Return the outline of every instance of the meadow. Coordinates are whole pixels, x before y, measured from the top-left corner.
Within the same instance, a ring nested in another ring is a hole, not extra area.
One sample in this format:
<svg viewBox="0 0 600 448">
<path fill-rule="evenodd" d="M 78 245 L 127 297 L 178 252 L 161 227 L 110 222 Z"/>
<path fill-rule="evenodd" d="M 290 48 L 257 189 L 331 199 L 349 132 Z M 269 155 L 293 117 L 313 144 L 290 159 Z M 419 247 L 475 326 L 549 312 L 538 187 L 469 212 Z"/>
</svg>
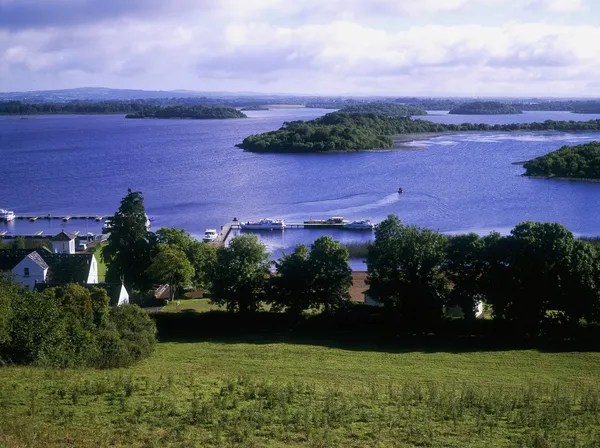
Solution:
<svg viewBox="0 0 600 448">
<path fill-rule="evenodd" d="M 63 370 L 7 366 L 0 368 L 0 447 L 98 446 L 149 447 L 549 447 L 600 447 L 600 352 L 558 352 L 534 350 L 486 350 L 437 348 L 433 345 L 405 348 L 393 348 L 367 344 L 341 344 L 326 340 L 298 340 L 283 336 L 161 342 L 153 355 L 132 367 L 112 370 Z"/>
</svg>

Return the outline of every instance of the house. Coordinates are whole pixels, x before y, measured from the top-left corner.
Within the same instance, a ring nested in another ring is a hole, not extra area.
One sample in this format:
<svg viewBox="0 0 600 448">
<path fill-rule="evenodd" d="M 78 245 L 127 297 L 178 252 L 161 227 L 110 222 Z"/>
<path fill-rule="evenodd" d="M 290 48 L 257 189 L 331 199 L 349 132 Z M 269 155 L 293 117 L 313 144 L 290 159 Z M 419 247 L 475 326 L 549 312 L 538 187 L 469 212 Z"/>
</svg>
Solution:
<svg viewBox="0 0 600 448">
<path fill-rule="evenodd" d="M 51 239 L 52 253 L 69 254 L 75 254 L 75 249 L 76 245 L 75 243 L 76 235 L 69 232 L 62 231 Z"/>
<path fill-rule="evenodd" d="M 60 284 L 72 283 L 85 284 L 95 284 L 99 283 L 98 272 L 98 262 L 94 254 L 74 254 L 75 240 L 74 235 L 62 232 L 52 239 L 53 252 L 46 249 L 18 249 L 0 250 L 0 272 L 9 272 L 16 281 L 24 285 L 30 289 L 34 289 L 35 285 L 43 283 Z"/>
</svg>

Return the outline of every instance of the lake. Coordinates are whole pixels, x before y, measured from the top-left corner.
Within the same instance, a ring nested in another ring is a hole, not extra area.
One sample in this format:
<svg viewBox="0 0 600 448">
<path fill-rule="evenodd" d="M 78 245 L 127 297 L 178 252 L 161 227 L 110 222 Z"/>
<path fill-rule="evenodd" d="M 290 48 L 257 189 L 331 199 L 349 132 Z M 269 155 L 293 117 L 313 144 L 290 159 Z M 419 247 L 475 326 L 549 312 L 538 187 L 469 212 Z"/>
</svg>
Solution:
<svg viewBox="0 0 600 448">
<path fill-rule="evenodd" d="M 199 238 L 206 228 L 217 228 L 237 217 L 242 220 L 275 217 L 295 222 L 340 215 L 348 219 L 368 218 L 375 222 L 395 213 L 405 222 L 449 233 L 509 231 L 515 224 L 527 220 L 560 222 L 578 235 L 600 235 L 600 183 L 525 179 L 522 166 L 514 164 L 550 152 L 560 147 L 600 139 L 600 133 L 463 133 L 410 142 L 407 150 L 328 154 L 253 154 L 234 147 L 248 135 L 278 129 L 284 121 L 314 118 L 330 111 L 316 109 L 281 109 L 247 112 L 249 119 L 219 120 L 127 120 L 121 115 L 0 117 L 0 207 L 14 210 L 17 214 L 112 215 L 129 188 L 143 192 L 148 213 L 153 219 L 153 229 L 165 226 L 184 228 Z M 484 122 L 489 124 L 551 120 L 578 120 L 599 119 L 600 115 L 586 115 L 563 112 L 530 112 L 519 115 L 487 116 L 460 116 L 436 112 L 424 118 L 443 123 Z M 371 233 L 328 230 L 289 230 L 283 233 L 267 232 L 260 237 L 276 255 L 300 242 L 309 243 L 323 233 L 344 241 L 369 240 Z M 93 221 L 41 221 L 34 223 L 20 221 L 10 224 L 0 223 L 0 229 L 16 233 L 55 232 L 61 228 L 97 232 L 100 225 Z M 404 188 L 402 196 L 396 192 L 399 186 Z"/>
</svg>

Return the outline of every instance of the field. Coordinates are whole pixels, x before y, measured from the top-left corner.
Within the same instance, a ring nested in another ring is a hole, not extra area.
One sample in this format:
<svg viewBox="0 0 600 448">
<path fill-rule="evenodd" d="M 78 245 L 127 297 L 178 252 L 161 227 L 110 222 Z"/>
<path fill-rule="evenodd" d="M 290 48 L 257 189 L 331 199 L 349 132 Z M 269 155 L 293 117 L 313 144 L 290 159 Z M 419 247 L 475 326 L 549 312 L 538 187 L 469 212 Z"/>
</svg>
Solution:
<svg viewBox="0 0 600 448">
<path fill-rule="evenodd" d="M 0 370 L 0 446 L 14 447 L 75 446 L 190 447 L 413 447 L 600 447 L 600 353 L 572 352 L 558 353 L 529 350 L 497 351 L 436 351 L 434 347 L 423 349 L 391 350 L 367 345 L 342 346 L 326 341 L 298 341 L 279 339 L 160 342 L 154 355 L 134 367 L 109 371 L 78 370 L 63 371 L 25 367 L 5 367 Z"/>
</svg>

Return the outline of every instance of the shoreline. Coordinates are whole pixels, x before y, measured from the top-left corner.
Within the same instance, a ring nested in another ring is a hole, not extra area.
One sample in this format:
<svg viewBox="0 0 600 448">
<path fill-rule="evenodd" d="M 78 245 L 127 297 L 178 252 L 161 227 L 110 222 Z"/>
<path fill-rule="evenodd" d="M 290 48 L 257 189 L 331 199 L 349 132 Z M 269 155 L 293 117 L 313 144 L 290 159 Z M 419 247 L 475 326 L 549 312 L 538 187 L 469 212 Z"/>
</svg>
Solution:
<svg viewBox="0 0 600 448">
<path fill-rule="evenodd" d="M 415 141 L 427 140 L 433 138 L 449 135 L 459 134 L 461 132 L 449 131 L 447 132 L 439 132 L 417 133 L 401 134 L 390 136 L 393 141 L 393 146 L 390 150 L 422 150 L 427 149 L 422 147 L 415 147 L 406 144 Z"/>
<path fill-rule="evenodd" d="M 550 176 L 532 175 L 528 175 L 524 174 L 521 176 L 533 179 L 555 180 L 564 181 L 590 182 L 593 183 L 600 183 L 600 179 L 586 178 L 578 178 L 560 177 Z"/>
</svg>

